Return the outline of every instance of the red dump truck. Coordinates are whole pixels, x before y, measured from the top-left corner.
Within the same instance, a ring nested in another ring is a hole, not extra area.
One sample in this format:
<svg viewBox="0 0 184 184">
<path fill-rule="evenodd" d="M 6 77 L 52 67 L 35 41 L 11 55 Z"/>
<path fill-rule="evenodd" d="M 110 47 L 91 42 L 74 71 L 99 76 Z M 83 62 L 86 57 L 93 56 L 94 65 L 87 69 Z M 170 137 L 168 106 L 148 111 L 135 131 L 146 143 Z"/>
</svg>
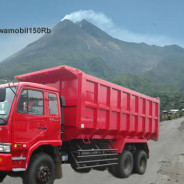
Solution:
<svg viewBox="0 0 184 184">
<path fill-rule="evenodd" d="M 100 170 L 108 169 L 114 176 L 122 178 L 127 177 L 131 174 L 133 170 L 139 174 L 144 174 L 149 156 L 148 140 L 158 140 L 159 128 L 159 99 L 150 97 L 86 74 L 80 70 L 67 66 L 60 66 L 53 68 L 21 75 L 16 77 L 19 82 L 15 83 L 0 85 L 0 180 L 2 181 L 6 175 L 17 176 L 23 177 L 23 184 L 52 184 L 55 179 L 61 178 L 61 168 L 62 164 L 71 164 L 71 167 L 77 172 L 88 172 L 94 168 Z"/>
</svg>

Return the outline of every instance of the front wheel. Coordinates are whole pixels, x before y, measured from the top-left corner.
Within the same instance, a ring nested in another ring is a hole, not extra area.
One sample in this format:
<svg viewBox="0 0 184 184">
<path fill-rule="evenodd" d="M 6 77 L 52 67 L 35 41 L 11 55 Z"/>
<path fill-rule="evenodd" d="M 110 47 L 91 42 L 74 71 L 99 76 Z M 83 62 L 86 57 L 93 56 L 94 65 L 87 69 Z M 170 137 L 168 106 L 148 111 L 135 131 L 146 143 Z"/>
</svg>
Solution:
<svg viewBox="0 0 184 184">
<path fill-rule="evenodd" d="M 7 174 L 4 172 L 0 172 L 0 182 L 4 182 L 3 181 Z"/>
<path fill-rule="evenodd" d="M 55 167 L 54 162 L 50 155 L 43 153 L 39 153 L 35 155 L 31 158 L 30 164 L 27 171 L 25 173 L 23 177 L 23 184 L 52 184 L 54 183 L 55 175 Z"/>
</svg>

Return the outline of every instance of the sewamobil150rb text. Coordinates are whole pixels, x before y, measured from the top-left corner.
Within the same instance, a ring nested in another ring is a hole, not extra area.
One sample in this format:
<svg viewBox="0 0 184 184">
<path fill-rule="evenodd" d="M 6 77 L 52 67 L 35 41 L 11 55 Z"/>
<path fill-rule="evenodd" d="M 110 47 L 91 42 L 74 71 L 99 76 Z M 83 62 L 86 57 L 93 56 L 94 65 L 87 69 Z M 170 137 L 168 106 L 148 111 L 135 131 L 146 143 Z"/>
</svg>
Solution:
<svg viewBox="0 0 184 184">
<path fill-rule="evenodd" d="M 47 33 L 51 33 L 51 29 L 44 27 L 36 27 L 32 28 L 20 28 L 12 29 L 14 28 L 6 29 L 0 29 L 0 34 L 30 34 L 28 33 L 33 34 Z"/>
</svg>

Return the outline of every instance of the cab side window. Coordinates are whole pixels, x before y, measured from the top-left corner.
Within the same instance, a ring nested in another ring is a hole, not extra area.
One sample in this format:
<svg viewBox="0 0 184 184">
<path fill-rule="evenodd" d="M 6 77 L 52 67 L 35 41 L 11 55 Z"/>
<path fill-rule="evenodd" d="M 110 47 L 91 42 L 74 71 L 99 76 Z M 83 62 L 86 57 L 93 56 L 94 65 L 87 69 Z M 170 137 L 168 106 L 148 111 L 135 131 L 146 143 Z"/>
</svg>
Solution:
<svg viewBox="0 0 184 184">
<path fill-rule="evenodd" d="M 51 92 L 48 97 L 49 97 L 49 113 L 54 115 L 58 115 L 58 109 L 57 96 L 55 94 L 51 94 Z"/>
<path fill-rule="evenodd" d="M 44 115 L 44 97 L 43 92 L 34 90 L 24 89 L 21 93 L 18 105 L 18 107 L 17 111 L 20 113 L 28 114 L 39 115 Z"/>
</svg>

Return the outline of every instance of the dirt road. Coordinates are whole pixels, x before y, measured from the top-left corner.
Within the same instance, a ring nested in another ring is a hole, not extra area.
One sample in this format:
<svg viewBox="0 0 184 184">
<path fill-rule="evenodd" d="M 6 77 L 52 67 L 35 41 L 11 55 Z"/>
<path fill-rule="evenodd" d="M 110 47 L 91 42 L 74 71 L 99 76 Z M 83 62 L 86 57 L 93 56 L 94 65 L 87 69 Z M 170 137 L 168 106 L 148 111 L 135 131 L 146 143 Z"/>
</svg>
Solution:
<svg viewBox="0 0 184 184">
<path fill-rule="evenodd" d="M 72 183 L 79 184 L 110 184 L 167 184 L 171 184 L 176 183 L 180 184 L 184 183 L 184 175 L 183 177 L 184 169 L 184 118 L 174 120 L 170 121 L 165 121 L 160 124 L 160 135 L 159 142 L 150 141 L 149 143 L 150 153 L 150 157 L 148 161 L 148 164 L 146 172 L 144 175 L 132 174 L 129 178 L 125 179 L 119 179 L 114 177 L 107 171 L 97 171 L 93 170 L 88 174 L 79 174 L 75 172 L 71 169 L 69 165 L 63 165 L 63 178 L 55 181 L 55 184 L 74 184 Z M 6 177 L 3 184 L 21 184 L 21 178 L 16 178 Z"/>
</svg>

